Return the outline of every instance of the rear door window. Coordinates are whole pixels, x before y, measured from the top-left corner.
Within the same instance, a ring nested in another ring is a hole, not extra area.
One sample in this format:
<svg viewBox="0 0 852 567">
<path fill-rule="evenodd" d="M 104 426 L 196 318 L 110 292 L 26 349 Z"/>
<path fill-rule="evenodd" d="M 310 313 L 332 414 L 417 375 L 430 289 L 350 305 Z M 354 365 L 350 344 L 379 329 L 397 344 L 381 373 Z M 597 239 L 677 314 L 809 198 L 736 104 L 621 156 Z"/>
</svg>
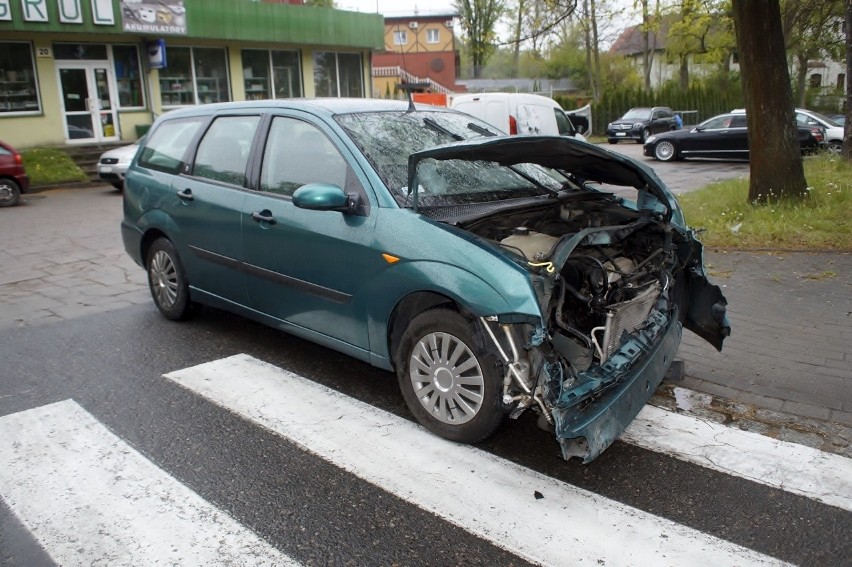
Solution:
<svg viewBox="0 0 852 567">
<path fill-rule="evenodd" d="M 244 186 L 246 181 L 246 170 L 250 149 L 260 120 L 260 116 L 224 116 L 215 119 L 199 143 L 193 167 L 193 175 L 229 184 Z"/>
<path fill-rule="evenodd" d="M 179 119 L 164 121 L 147 137 L 145 145 L 140 154 L 138 162 L 141 166 L 169 173 L 178 173 L 183 165 L 187 149 L 207 117 L 192 117 L 194 118 Z"/>
</svg>

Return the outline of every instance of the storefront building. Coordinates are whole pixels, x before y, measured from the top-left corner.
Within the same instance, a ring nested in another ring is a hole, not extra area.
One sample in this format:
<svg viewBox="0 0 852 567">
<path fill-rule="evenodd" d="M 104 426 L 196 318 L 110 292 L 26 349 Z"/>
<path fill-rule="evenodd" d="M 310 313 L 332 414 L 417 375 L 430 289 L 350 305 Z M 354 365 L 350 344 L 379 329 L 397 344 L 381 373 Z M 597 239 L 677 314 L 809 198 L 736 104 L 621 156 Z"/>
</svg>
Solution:
<svg viewBox="0 0 852 567">
<path fill-rule="evenodd" d="M 178 107 L 227 101 L 293 97 L 372 97 L 370 55 L 385 44 L 382 16 L 299 5 L 262 3 L 245 0 L 0 0 L 0 139 L 20 148 L 44 145 L 100 143 L 136 139 L 159 114 Z"/>
</svg>

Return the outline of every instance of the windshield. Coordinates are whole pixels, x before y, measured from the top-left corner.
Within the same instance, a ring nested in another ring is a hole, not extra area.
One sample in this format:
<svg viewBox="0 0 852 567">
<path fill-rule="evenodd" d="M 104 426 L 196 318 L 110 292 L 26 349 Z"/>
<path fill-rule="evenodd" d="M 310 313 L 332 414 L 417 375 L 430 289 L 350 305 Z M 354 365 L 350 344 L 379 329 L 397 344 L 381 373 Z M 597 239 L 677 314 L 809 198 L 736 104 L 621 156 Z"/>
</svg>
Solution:
<svg viewBox="0 0 852 567">
<path fill-rule="evenodd" d="M 622 120 L 646 120 L 650 118 L 651 112 L 651 108 L 635 108 L 628 111 L 622 118 Z"/>
<path fill-rule="evenodd" d="M 339 115 L 334 117 L 363 153 L 399 204 L 405 206 L 413 205 L 413 193 L 408 186 L 408 158 L 410 154 L 444 144 L 496 135 L 495 129 L 487 124 L 464 114 L 442 111 L 416 111 L 412 112 L 370 112 Z M 555 194 L 568 180 L 556 171 L 530 164 L 504 166 L 488 161 L 442 160 L 426 159 L 421 162 L 416 173 L 419 204 L 429 206 L 480 203 L 513 198 Z"/>
</svg>

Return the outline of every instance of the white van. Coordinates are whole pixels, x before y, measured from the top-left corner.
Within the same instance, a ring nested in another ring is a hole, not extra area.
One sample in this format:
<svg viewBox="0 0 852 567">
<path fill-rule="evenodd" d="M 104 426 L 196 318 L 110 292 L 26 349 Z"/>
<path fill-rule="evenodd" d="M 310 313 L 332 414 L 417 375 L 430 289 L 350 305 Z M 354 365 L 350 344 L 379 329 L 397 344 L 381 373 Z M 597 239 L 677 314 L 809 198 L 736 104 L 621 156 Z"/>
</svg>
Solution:
<svg viewBox="0 0 852 567">
<path fill-rule="evenodd" d="M 539 95 L 520 93 L 480 93 L 456 95 L 450 101 L 450 108 L 472 115 L 510 134 L 533 135 L 562 135 L 576 138 L 585 141 L 584 137 L 573 124 L 562 108 L 553 99 Z"/>
</svg>

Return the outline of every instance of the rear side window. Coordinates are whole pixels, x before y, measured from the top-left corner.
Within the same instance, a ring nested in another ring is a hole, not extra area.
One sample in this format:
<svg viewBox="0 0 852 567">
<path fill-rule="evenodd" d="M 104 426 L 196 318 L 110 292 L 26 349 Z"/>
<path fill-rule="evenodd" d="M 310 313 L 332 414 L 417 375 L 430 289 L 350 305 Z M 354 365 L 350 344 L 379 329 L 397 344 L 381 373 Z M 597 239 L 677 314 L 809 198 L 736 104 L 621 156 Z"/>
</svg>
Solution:
<svg viewBox="0 0 852 567">
<path fill-rule="evenodd" d="M 259 116 L 226 116 L 215 119 L 199 143 L 193 169 L 193 175 L 217 181 L 241 186 L 245 184 L 246 176 L 246 169 L 249 152 L 259 121 Z"/>
<path fill-rule="evenodd" d="M 138 163 L 142 166 L 169 173 L 178 173 L 183 165 L 183 158 L 190 144 L 204 121 L 207 117 L 195 117 L 193 118 L 169 120 L 162 123 L 147 138 L 145 145 L 140 154 Z"/>
<path fill-rule="evenodd" d="M 746 128 L 747 124 L 746 115 L 735 115 L 732 119 L 730 127 L 735 128 Z"/>
</svg>

